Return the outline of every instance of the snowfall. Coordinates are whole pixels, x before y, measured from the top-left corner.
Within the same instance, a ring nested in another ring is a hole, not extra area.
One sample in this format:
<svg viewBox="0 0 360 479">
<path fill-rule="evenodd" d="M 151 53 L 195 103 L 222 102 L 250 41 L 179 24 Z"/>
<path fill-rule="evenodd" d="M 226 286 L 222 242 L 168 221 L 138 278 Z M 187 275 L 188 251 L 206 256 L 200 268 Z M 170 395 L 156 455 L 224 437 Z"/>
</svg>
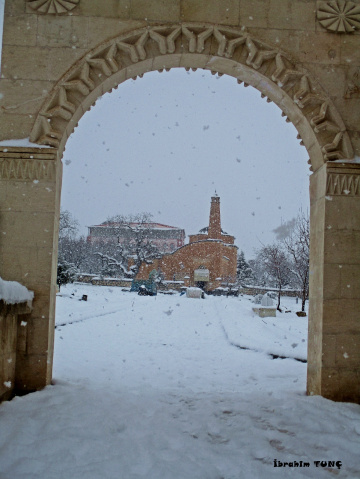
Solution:
<svg viewBox="0 0 360 479">
<path fill-rule="evenodd" d="M 251 297 L 207 297 L 203 299 L 188 298 L 179 294 L 145 297 L 113 287 L 73 284 L 61 288 L 57 301 L 53 384 L 41 391 L 0 404 L 0 479 L 200 479 L 295 478 L 360 478 L 360 405 L 336 403 L 318 396 L 306 396 L 307 319 L 295 316 L 299 306 L 292 297 L 283 299 L 284 311 L 275 318 L 259 318 L 253 314 Z"/>
</svg>

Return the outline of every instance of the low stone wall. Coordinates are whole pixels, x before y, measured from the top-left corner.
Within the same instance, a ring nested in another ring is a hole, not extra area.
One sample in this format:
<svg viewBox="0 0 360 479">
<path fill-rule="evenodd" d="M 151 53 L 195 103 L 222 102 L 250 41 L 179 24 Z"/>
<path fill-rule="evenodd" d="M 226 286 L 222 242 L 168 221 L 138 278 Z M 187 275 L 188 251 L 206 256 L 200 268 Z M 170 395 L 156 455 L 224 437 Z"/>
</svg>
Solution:
<svg viewBox="0 0 360 479">
<path fill-rule="evenodd" d="M 242 294 L 254 296 L 261 294 L 263 295 L 269 292 L 274 292 L 272 293 L 278 294 L 278 290 L 274 288 L 269 288 L 263 287 L 265 288 L 253 287 L 241 287 L 243 288 L 239 288 L 239 292 Z M 301 292 L 296 290 L 286 290 L 286 289 L 281 291 L 281 296 L 296 297 L 301 297 Z"/>
<path fill-rule="evenodd" d="M 83 274 L 78 275 L 76 282 L 95 285 L 104 286 L 130 287 L 133 280 L 129 279 L 109 278 L 102 278 L 97 275 Z"/>
<path fill-rule="evenodd" d="M 82 274 L 77 277 L 77 282 L 85 283 L 94 285 L 107 286 L 131 287 L 132 279 L 106 278 L 101 279 L 98 275 Z M 277 288 L 256 287 L 248 286 L 236 288 L 238 287 L 231 285 L 231 292 L 238 290 L 240 294 L 255 296 L 259 294 L 263 295 L 269 292 L 278 293 Z M 184 281 L 164 281 L 161 283 L 157 283 L 157 287 L 159 291 L 175 290 L 180 292 L 184 287 Z M 296 290 L 287 290 L 285 289 L 281 291 L 281 296 L 296 297 L 301 297 L 301 292 Z M 211 294 L 218 295 L 228 295 L 228 288 L 224 287 L 222 288 L 218 288 Z"/>
<path fill-rule="evenodd" d="M 77 282 L 86 283 L 91 283 L 94 278 L 99 278 L 99 276 L 98 275 L 90 274 L 81 274 L 77 275 Z"/>
<path fill-rule="evenodd" d="M 157 287 L 159 291 L 166 291 L 171 290 L 180 291 L 184 289 L 185 288 L 184 283 L 184 281 L 165 281 L 161 283 L 157 283 Z"/>
<path fill-rule="evenodd" d="M 8 304 L 0 299 L 0 402 L 9 399 L 14 396 L 16 381 L 16 365 L 17 343 L 18 331 L 26 325 L 26 315 L 31 312 L 31 302 L 27 301 L 14 304 Z"/>
<path fill-rule="evenodd" d="M 132 280 L 125 279 L 107 278 L 102 278 L 104 279 L 99 278 L 95 278 L 91 280 L 91 285 L 108 286 L 127 287 L 131 287 Z"/>
<path fill-rule="evenodd" d="M 88 284 L 103 286 L 131 287 L 132 281 L 131 279 L 107 278 L 101 278 L 97 275 L 84 274 L 77 276 L 77 282 Z M 157 283 L 157 289 L 161 291 L 175 290 L 179 291 L 184 288 L 184 281 L 165 281 L 161 283 Z"/>
</svg>

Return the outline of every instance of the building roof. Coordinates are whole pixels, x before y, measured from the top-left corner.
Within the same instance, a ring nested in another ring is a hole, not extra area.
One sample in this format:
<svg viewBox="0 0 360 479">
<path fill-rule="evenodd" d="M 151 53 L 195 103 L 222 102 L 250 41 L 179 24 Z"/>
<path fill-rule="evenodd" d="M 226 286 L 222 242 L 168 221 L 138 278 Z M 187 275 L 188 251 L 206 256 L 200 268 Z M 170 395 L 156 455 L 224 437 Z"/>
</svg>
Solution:
<svg viewBox="0 0 360 479">
<path fill-rule="evenodd" d="M 207 234 L 209 229 L 209 227 L 207 226 L 199 230 L 199 233 L 202 234 Z M 221 234 L 224 235 L 230 235 L 226 232 L 225 232 L 221 227 Z"/>
<path fill-rule="evenodd" d="M 127 223 L 115 222 L 103 222 L 102 224 L 98 225 L 92 225 L 88 227 L 91 228 L 98 228 L 119 227 L 125 227 L 128 225 L 131 227 L 141 226 L 145 228 L 148 228 L 162 230 L 183 230 L 183 228 L 157 223 L 143 223 L 131 222 Z"/>
</svg>

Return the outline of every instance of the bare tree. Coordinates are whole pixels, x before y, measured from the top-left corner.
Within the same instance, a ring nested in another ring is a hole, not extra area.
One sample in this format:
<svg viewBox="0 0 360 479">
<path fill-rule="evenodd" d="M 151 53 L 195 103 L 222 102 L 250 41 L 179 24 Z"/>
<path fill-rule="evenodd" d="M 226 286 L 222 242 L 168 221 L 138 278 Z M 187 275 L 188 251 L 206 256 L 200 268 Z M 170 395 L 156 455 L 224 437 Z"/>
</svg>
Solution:
<svg viewBox="0 0 360 479">
<path fill-rule="evenodd" d="M 131 253 L 127 248 L 120 244 L 104 243 L 106 244 L 97 244 L 92 254 L 99 259 L 100 263 L 98 266 L 98 273 L 105 276 L 115 276 L 119 275 L 123 277 L 133 277 L 134 275 L 133 271 L 129 267 L 129 257 Z"/>
<path fill-rule="evenodd" d="M 58 260 L 57 271 L 57 283 L 61 288 L 61 284 L 65 284 L 74 281 L 76 275 L 77 269 L 73 261 L 76 250 L 74 245 L 77 241 L 75 237 L 78 231 L 79 223 L 68 210 L 63 210 L 60 212 L 59 231 Z"/>
<path fill-rule="evenodd" d="M 288 234 L 283 240 L 283 244 L 291 259 L 291 265 L 296 284 L 301 291 L 302 311 L 305 311 L 305 304 L 309 294 L 309 254 L 310 232 L 310 225 L 309 216 L 302 213 L 298 215 L 292 228 Z"/>
<path fill-rule="evenodd" d="M 261 263 L 267 276 L 267 281 L 278 289 L 278 299 L 277 310 L 281 311 L 280 306 L 282 288 L 290 283 L 291 268 L 290 267 L 288 258 L 280 243 L 275 243 L 271 245 L 264 246 L 257 252 L 257 261 Z"/>
<path fill-rule="evenodd" d="M 117 241 L 111 252 L 98 251 L 96 254 L 101 258 L 103 265 L 111 269 L 117 269 L 127 277 L 136 277 L 142 263 L 151 264 L 153 259 L 159 255 L 159 250 L 151 241 L 150 236 L 152 215 L 148 213 L 140 213 L 140 214 L 128 216 L 118 215 L 109 218 L 106 222 L 112 235 Z M 111 245 L 107 246 L 111 249 Z"/>
<path fill-rule="evenodd" d="M 59 257 L 67 262 L 72 264 L 80 271 L 85 272 L 89 263 L 89 259 L 92 253 L 92 246 L 88 243 L 84 237 L 77 238 L 65 236 L 59 238 Z"/>
<path fill-rule="evenodd" d="M 59 223 L 59 238 L 62 238 L 66 237 L 71 238 L 75 237 L 78 232 L 79 224 L 79 223 L 74 217 L 68 210 L 61 210 L 60 214 Z"/>
</svg>

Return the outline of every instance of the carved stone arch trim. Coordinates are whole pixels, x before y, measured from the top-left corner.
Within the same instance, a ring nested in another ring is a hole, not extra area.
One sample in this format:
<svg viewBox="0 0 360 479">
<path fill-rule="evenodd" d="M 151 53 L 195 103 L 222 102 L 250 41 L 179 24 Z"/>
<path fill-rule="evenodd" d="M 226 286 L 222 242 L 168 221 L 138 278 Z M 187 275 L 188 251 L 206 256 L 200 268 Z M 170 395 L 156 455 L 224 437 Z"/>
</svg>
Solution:
<svg viewBox="0 0 360 479">
<path fill-rule="evenodd" d="M 188 23 L 144 27 L 111 39 L 92 50 L 81 59 L 61 78 L 44 103 L 35 121 L 30 138 L 32 142 L 57 148 L 61 155 L 68 138 L 85 112 L 104 94 L 130 78 L 142 77 L 145 72 L 182 67 L 189 69 L 203 68 L 219 74 L 227 74 L 234 77 L 246 86 L 251 85 L 260 91 L 262 95 L 279 106 L 287 120 L 292 122 L 299 133 L 298 137 L 308 150 L 312 169 L 317 170 L 326 160 L 353 159 L 352 146 L 344 124 L 332 101 L 314 79 L 283 52 L 258 40 L 243 28 L 231 28 L 219 25 Z"/>
</svg>

